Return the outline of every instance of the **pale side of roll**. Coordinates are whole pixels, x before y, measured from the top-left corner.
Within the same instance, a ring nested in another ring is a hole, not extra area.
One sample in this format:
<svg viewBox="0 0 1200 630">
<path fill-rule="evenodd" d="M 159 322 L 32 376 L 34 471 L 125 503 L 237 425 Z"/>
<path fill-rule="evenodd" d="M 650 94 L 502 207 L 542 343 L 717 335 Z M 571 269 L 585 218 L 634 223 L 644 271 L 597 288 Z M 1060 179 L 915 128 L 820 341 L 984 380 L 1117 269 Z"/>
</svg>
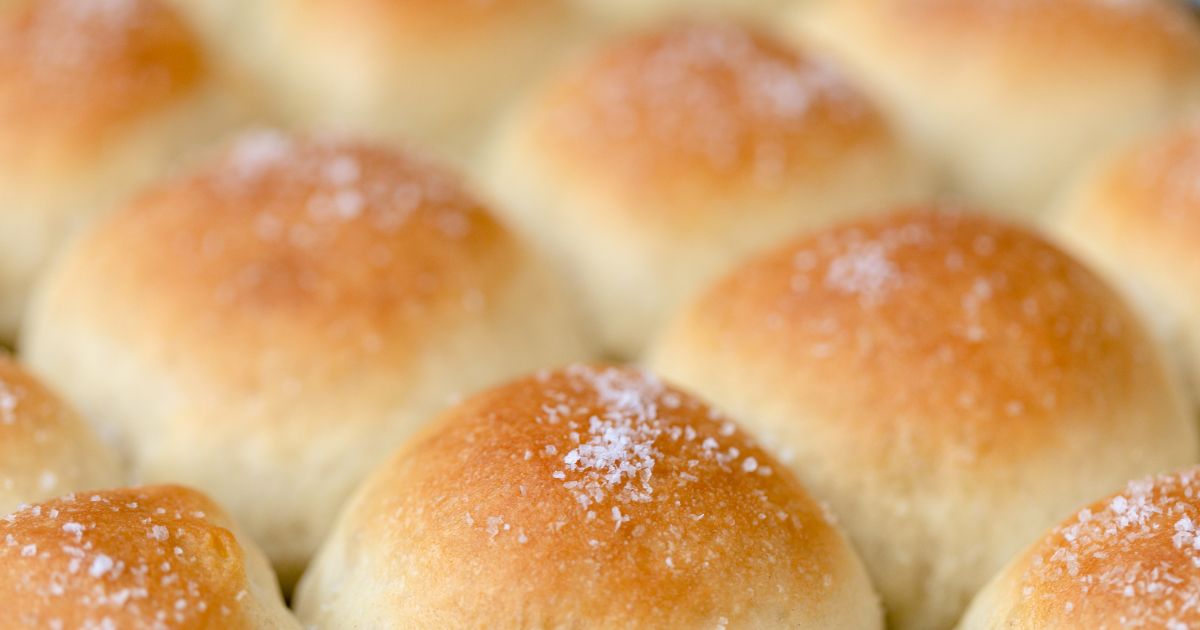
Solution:
<svg viewBox="0 0 1200 630">
<path fill-rule="evenodd" d="M 412 143 L 420 149 L 459 162 L 469 162 L 495 114 L 564 52 L 587 40 L 591 30 L 568 0 L 414 0 L 386 3 L 375 0 L 263 0 L 261 36 L 268 54 L 262 62 L 266 80 L 279 89 L 283 108 L 291 120 L 304 127 L 355 133 Z"/>
</svg>

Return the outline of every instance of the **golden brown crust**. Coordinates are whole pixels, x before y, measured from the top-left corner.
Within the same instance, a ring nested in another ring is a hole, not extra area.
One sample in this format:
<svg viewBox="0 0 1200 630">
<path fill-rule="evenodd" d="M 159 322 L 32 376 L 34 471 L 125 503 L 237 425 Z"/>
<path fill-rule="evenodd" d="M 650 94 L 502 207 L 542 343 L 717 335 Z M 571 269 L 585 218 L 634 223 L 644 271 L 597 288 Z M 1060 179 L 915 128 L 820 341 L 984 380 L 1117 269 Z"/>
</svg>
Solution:
<svg viewBox="0 0 1200 630">
<path fill-rule="evenodd" d="M 1200 626 L 1200 489 L 1200 469 L 1193 468 L 1179 472 L 1131 482 L 1124 491 L 1096 502 L 1064 521 L 1028 550 L 988 589 L 995 602 L 993 609 L 973 611 L 968 617 L 989 622 L 968 628 L 1088 628 L 1155 627 L 1173 630 Z"/>
<path fill-rule="evenodd" d="M 245 556 L 222 510 L 203 495 L 179 486 L 156 486 L 67 496 L 24 508 L 0 521 L 0 623 L 7 628 L 156 628 L 251 628 Z"/>
<path fill-rule="evenodd" d="M 1099 172 L 1086 181 L 1084 198 L 1075 201 L 1071 211 L 1069 230 L 1092 233 L 1105 239 L 1128 239 L 1138 254 L 1153 256 L 1158 253 L 1194 252 L 1196 243 L 1200 242 L 1200 187 L 1195 183 L 1200 175 L 1200 118 L 1193 118 L 1183 123 L 1147 137 L 1117 154 L 1115 158 L 1102 164 Z M 1186 256 L 1175 259 L 1175 264 L 1187 264 Z M 1122 255 L 1128 252 L 1120 251 L 1112 254 Z"/>
<path fill-rule="evenodd" d="M 183 346 L 192 357 L 185 365 L 209 371 L 209 376 L 237 388 L 253 389 L 265 362 L 286 372 L 318 369 L 308 358 L 319 352 L 322 368 L 334 373 L 407 352 L 433 329 L 485 312 L 522 256 L 515 241 L 447 172 L 383 147 L 329 139 L 298 139 L 267 131 L 245 135 L 215 160 L 193 174 L 161 184 L 101 224 L 74 251 L 50 298 L 100 307 L 89 315 L 135 343 L 150 343 L 157 354 Z M 157 331 L 151 340 L 138 333 L 148 326 Z M 130 322 L 129 304 L 137 304 L 137 322 Z"/>
<path fill-rule="evenodd" d="M 192 91 L 208 76 L 209 69 L 200 43 L 181 17 L 160 0 L 35 0 L 0 18 L 0 119 L 12 122 L 0 137 L 0 164 L 57 163 L 89 154 L 132 121 L 173 104 Z"/>
<path fill-rule="evenodd" d="M 695 398 L 638 370 L 583 366 L 541 373 L 477 395 L 449 412 L 395 455 L 359 492 L 326 555 L 300 590 L 300 612 L 308 623 L 337 618 L 349 628 L 354 621 L 340 616 L 351 602 L 326 589 L 342 579 L 381 584 L 382 598 L 358 602 L 378 612 L 374 624 L 430 623 L 462 627 L 482 623 L 552 627 L 699 627 L 705 624 L 749 624 L 767 619 L 790 626 L 834 618 L 828 608 L 847 602 L 847 591 L 857 586 L 863 611 L 875 607 L 845 542 L 795 479 L 731 422 Z M 348 541 L 350 557 L 339 556 L 339 541 Z"/>
<path fill-rule="evenodd" d="M 794 242 L 745 265 L 706 293 L 684 322 L 687 329 L 709 331 L 707 344 L 788 368 L 797 387 L 822 391 L 809 401 L 813 412 L 841 417 L 862 440 L 863 456 L 886 456 L 899 433 L 906 435 L 915 457 L 944 457 L 945 446 L 951 443 L 972 461 L 1008 463 L 1013 455 L 1031 448 L 1051 449 L 1071 433 L 1061 422 L 1097 422 L 1085 409 L 1104 410 L 1110 402 L 1136 398 L 1140 372 L 1157 359 L 1135 319 L 1116 294 L 1082 266 L 1029 231 L 978 216 L 918 209 L 849 224 Z M 839 387 L 805 386 L 805 383 L 839 383 Z M 866 407 L 870 414 L 852 412 Z"/>
<path fill-rule="evenodd" d="M 122 482 L 116 455 L 102 443 L 67 404 L 13 360 L 0 353 L 0 513 L 6 513 L 19 505 L 74 490 L 112 486 Z"/>
<path fill-rule="evenodd" d="M 613 42 L 551 84 L 535 103 L 533 141 L 548 161 L 571 177 L 605 181 L 604 189 L 616 187 L 624 196 L 675 199 L 698 188 L 720 192 L 778 187 L 791 180 L 813 178 L 843 166 L 838 158 L 866 148 L 892 147 L 894 140 L 886 123 L 875 107 L 834 68 L 822 60 L 792 49 L 763 32 L 736 24 L 711 21 L 680 23 Z M 659 205 L 687 213 L 689 206 Z"/>
</svg>

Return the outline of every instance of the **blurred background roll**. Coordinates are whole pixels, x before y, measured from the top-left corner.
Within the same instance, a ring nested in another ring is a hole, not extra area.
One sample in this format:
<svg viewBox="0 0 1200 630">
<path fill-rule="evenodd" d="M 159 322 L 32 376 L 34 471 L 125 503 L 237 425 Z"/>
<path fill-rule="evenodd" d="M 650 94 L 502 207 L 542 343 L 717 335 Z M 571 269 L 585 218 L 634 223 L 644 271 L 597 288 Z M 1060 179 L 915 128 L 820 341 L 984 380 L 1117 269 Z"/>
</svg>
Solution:
<svg viewBox="0 0 1200 630">
<path fill-rule="evenodd" d="M 254 543 L 239 534 L 224 510 L 202 494 L 179 486 L 158 486 L 72 494 L 30 506 L 0 520 L 0 535 L 6 542 L 0 546 L 0 625 L 10 630 L 148 628 L 256 630 L 298 630 L 300 626 L 286 608 L 268 562 Z"/>
<path fill-rule="evenodd" d="M 665 317 L 683 300 L 742 256 L 800 231 L 924 196 L 932 190 L 917 160 L 902 146 L 879 111 L 830 64 L 793 49 L 762 32 L 728 23 L 688 22 L 614 40 L 547 81 L 502 123 L 486 155 L 483 177 L 498 206 L 517 227 L 550 253 L 570 280 L 610 354 L 635 357 Z"/>
<path fill-rule="evenodd" d="M 960 626 L 960 630 L 999 630 L 1003 628 L 1037 628 L 1047 630 L 1086 628 L 1162 628 L 1173 630 L 1200 627 L 1200 525 L 1200 469 L 1192 468 L 1179 472 L 1130 482 L 1123 491 L 1095 502 L 1064 521 L 1016 558 L 975 600 Z"/>
<path fill-rule="evenodd" d="M 794 5 L 790 0 L 574 0 L 578 5 L 584 8 L 598 19 L 603 20 L 619 29 L 642 26 L 655 22 L 679 18 L 730 18 L 769 24 L 777 21 L 784 9 Z"/>
<path fill-rule="evenodd" d="M 116 455 L 68 405 L 13 360 L 0 353 L 0 515 L 15 511 L 21 504 L 32 503 L 73 491 L 111 487 L 122 484 L 122 474 Z"/>
<path fill-rule="evenodd" d="M 815 0 L 798 7 L 798 31 L 847 64 L 914 140 L 938 157 L 957 191 L 975 203 L 1011 217 L 1040 218 L 1053 191 L 1075 167 L 1111 145 L 1200 103 L 1200 23 L 1179 0 L 1100 1 L 1096 0 Z"/>
<path fill-rule="evenodd" d="M 527 370 L 588 355 L 570 310 L 540 264 L 445 170 L 378 146 L 328 138 L 297 138 L 266 131 L 248 134 L 192 172 L 161 183 L 97 225 L 67 250 L 40 289 L 22 349 L 29 361 L 103 427 L 117 433 L 141 480 L 186 482 L 211 493 L 231 510 L 277 565 L 285 584 L 295 579 L 341 503 L 362 476 L 451 399 Z"/>
<path fill-rule="evenodd" d="M 262 13 L 263 36 L 271 52 L 264 62 L 266 80 L 282 90 L 281 101 L 286 114 L 298 125 L 352 132 L 408 142 L 446 158 L 466 160 L 497 112 L 535 76 L 553 63 L 565 49 L 578 44 L 585 27 L 569 0 L 413 0 L 397 2 L 375 0 L 266 0 Z"/>
<path fill-rule="evenodd" d="M 651 353 L 649 365 L 739 418 L 798 473 L 803 483 L 830 505 L 846 528 L 881 592 L 892 628 L 950 628 L 977 590 L 1025 545 L 1080 504 L 1132 478 L 1196 462 L 1197 433 L 1178 386 L 1148 334 L 1120 296 L 1072 258 L 1026 230 L 976 215 L 916 210 L 844 224 L 799 240 L 749 261 L 707 291 L 673 323 Z"/>
<path fill-rule="evenodd" d="M 1112 277 L 1139 305 L 1190 379 L 1193 398 L 1200 398 L 1200 300 L 1200 117 L 1152 133 L 1120 148 L 1082 171 L 1072 184 L 1066 187 L 1053 212 L 1055 232 L 1066 244 Z"/>
<path fill-rule="evenodd" d="M 297 592 L 297 611 L 303 622 L 323 629 L 404 627 L 821 628 L 881 628 L 879 606 L 861 564 L 824 509 L 809 498 L 795 478 L 728 419 L 695 398 L 639 370 L 577 365 L 543 372 L 479 394 L 447 412 L 373 474 L 352 499 Z"/>
<path fill-rule="evenodd" d="M 31 0 L 0 14 L 0 147 L 0 342 L 13 340 L 32 284 L 61 243 L 82 223 L 108 209 L 157 176 L 188 151 L 211 140 L 249 116 L 251 98 L 218 69 L 189 26 L 169 6 L 158 0 Z"/>
</svg>

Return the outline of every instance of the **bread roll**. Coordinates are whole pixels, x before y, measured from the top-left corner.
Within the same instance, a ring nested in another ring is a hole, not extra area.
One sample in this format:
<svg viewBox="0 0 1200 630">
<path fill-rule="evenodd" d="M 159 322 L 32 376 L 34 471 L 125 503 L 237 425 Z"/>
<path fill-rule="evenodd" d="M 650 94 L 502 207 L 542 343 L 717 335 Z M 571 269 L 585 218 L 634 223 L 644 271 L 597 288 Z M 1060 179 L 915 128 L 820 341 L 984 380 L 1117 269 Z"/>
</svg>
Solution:
<svg viewBox="0 0 1200 630">
<path fill-rule="evenodd" d="M 1055 231 L 1066 244 L 1103 270 L 1132 295 L 1189 377 L 1192 393 L 1200 394 L 1200 291 L 1200 167 L 1200 118 L 1195 118 L 1123 146 L 1085 170 L 1063 194 L 1054 211 Z"/>
<path fill-rule="evenodd" d="M 301 622 L 325 629 L 402 627 L 605 628 L 880 628 L 879 607 L 859 560 L 822 507 L 810 499 L 794 477 L 731 422 L 699 400 L 639 370 L 578 365 L 538 374 L 479 394 L 451 410 L 405 446 L 357 491 L 298 590 L 296 603 Z"/>
<path fill-rule="evenodd" d="M 587 355 L 571 312 L 537 261 L 444 170 L 384 148 L 330 138 L 299 139 L 270 132 L 249 134 L 194 172 L 159 185 L 87 233 L 63 257 L 40 290 L 23 347 L 28 360 L 102 425 L 119 433 L 142 480 L 187 482 L 215 495 L 264 548 L 287 582 L 295 579 L 347 493 L 404 438 L 453 398 L 542 365 Z"/>
<path fill-rule="evenodd" d="M 978 216 L 919 209 L 847 224 L 796 241 L 750 261 L 708 290 L 674 322 L 652 352 L 650 365 L 744 420 L 842 520 L 882 593 L 892 627 L 935 629 L 952 625 L 975 592 L 1018 551 L 1075 506 L 1131 478 L 1197 461 L 1196 431 L 1180 393 L 1147 334 L 1119 296 L 1076 261 L 1028 231 Z"/>
<path fill-rule="evenodd" d="M 847 64 L 916 141 L 940 159 L 957 191 L 979 204 L 1013 218 L 1039 219 L 1059 182 L 1080 164 L 1111 145 L 1200 103 L 1200 26 L 1182 2 L 1168 0 L 818 0 L 799 7 L 799 31 Z"/>
<path fill-rule="evenodd" d="M 577 39 L 582 28 L 568 0 L 421 0 L 382 2 L 375 0 L 267 0 L 263 23 L 275 56 L 267 62 L 284 95 L 284 105 L 300 124 L 400 139 L 448 158 L 469 158 L 477 140 L 499 108 Z"/>
<path fill-rule="evenodd" d="M 0 341 L 13 339 L 31 286 L 51 255 L 79 224 L 107 209 L 156 176 L 189 148 L 207 142 L 245 117 L 250 106 L 231 90 L 191 31 L 173 10 L 158 0 L 32 0 L 0 16 L 0 164 Z"/>
<path fill-rule="evenodd" d="M 1194 468 L 1129 483 L 1125 490 L 1088 506 L 1060 524 L 1018 557 L 977 597 L 959 627 L 963 630 L 1014 628 L 1036 628 L 1047 630 L 1085 628 L 1161 628 L 1179 630 L 1200 626 L 1200 535 L 1196 528 L 1200 518 L 1200 469 Z"/>
<path fill-rule="evenodd" d="M 156 486 L 73 494 L 24 508 L 0 520 L 0 533 L 6 542 L 0 546 L 0 626 L 9 629 L 113 628 L 144 629 L 150 628 L 255 630 L 300 629 L 286 608 L 264 554 L 248 540 L 235 534 L 232 523 L 219 506 L 200 493 L 178 486 Z"/>
<path fill-rule="evenodd" d="M 488 188 L 514 223 L 553 255 L 570 278 L 609 351 L 625 358 L 638 353 L 666 315 L 688 296 L 742 256 L 796 232 L 922 196 L 930 190 L 923 173 L 870 102 L 826 62 L 805 55 L 756 30 L 718 22 L 691 22 L 617 40 L 548 81 L 501 127 L 485 162 Z"/>
<path fill-rule="evenodd" d="M 8 514 L 22 504 L 31 503 L 72 491 L 121 485 L 122 474 L 115 453 L 99 439 L 68 405 L 10 358 L 0 353 L 0 514 Z"/>
</svg>

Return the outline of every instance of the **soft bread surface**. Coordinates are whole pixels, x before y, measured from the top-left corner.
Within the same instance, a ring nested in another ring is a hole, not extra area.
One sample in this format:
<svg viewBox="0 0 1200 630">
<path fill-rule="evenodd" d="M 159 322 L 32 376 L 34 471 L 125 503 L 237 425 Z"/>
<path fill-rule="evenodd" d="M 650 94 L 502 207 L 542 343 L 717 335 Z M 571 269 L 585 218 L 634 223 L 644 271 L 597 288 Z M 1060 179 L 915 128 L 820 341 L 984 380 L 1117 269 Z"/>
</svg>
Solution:
<svg viewBox="0 0 1200 630">
<path fill-rule="evenodd" d="M 499 206 L 516 225 L 557 258 L 577 288 L 610 352 L 624 356 L 635 356 L 668 311 L 739 258 L 795 232 L 923 196 L 930 188 L 916 160 L 903 148 L 873 105 L 826 62 L 795 50 L 762 31 L 716 20 L 675 24 L 614 40 L 551 78 L 502 124 L 485 158 L 484 178 Z"/>
<path fill-rule="evenodd" d="M 767 23 L 776 18 L 791 4 L 788 0 L 573 0 L 578 4 L 602 19 L 607 20 L 619 27 L 637 26 L 679 17 L 689 18 L 704 17 L 736 18 Z"/>
<path fill-rule="evenodd" d="M 831 503 L 881 590 L 890 621 L 898 628 L 945 628 L 952 624 L 973 595 L 1009 558 L 1074 507 L 1131 478 L 1191 463 L 1197 458 L 1195 429 L 1178 388 L 1137 319 L 1117 295 L 1079 263 L 1030 232 L 978 216 L 920 210 L 846 224 L 794 242 L 748 262 L 713 287 L 679 317 L 653 351 L 649 365 L 725 408 L 785 458 L 815 495 Z"/>
<path fill-rule="evenodd" d="M 1077 166 L 1109 146 L 1200 103 L 1200 26 L 1183 2 L 1163 0 L 820 0 L 798 6 L 798 31 L 847 64 L 918 142 L 940 157 L 957 191 L 987 208 L 1016 217 L 1039 218 L 1061 179 Z"/>
<path fill-rule="evenodd" d="M 9 629 L 116 628 L 136 630 L 160 628 L 254 630 L 296 629 L 300 627 L 285 607 L 274 577 L 262 553 L 248 541 L 236 537 L 230 520 L 214 502 L 194 491 L 174 485 L 72 494 L 24 508 L 0 520 L 0 532 L 5 542 L 0 547 L 0 625 Z"/>
<path fill-rule="evenodd" d="M 477 395 L 453 409 L 397 453 L 359 489 L 298 590 L 297 609 L 303 622 L 327 629 L 378 627 L 505 627 L 580 628 L 687 627 L 879 628 L 880 612 L 864 571 L 849 545 L 794 478 L 735 425 L 699 400 L 639 370 L 578 365 L 541 373 Z"/>
<path fill-rule="evenodd" d="M 252 106 L 230 90 L 187 24 L 169 6 L 158 0 L 31 0 L 0 15 L 0 161 L 0 340 L 13 339 L 31 286 L 53 254 L 78 225 L 103 212 L 158 175 L 190 149 L 204 143 L 246 117 Z"/>
<path fill-rule="evenodd" d="M 268 131 L 248 134 L 193 173 L 162 183 L 87 233 L 63 257 L 40 292 L 23 348 L 29 360 L 98 423 L 119 433 L 141 478 L 151 481 L 182 480 L 214 494 L 245 525 L 279 567 L 285 581 L 294 579 L 344 498 L 363 475 L 451 399 L 534 368 L 587 355 L 569 308 L 537 261 L 462 188 L 454 175 L 414 158 L 381 147 L 333 139 L 299 139 Z"/>
<path fill-rule="evenodd" d="M 576 40 L 582 28 L 568 0 L 412 0 L 401 2 L 378 0 L 266 0 L 265 37 L 276 54 L 268 66 L 285 94 L 289 114 L 301 124 L 377 135 L 414 143 L 424 150 L 458 160 L 466 160 L 497 111 Z"/>
<path fill-rule="evenodd" d="M 1121 148 L 1082 172 L 1058 202 L 1053 216 L 1057 235 L 1070 247 L 1105 271 L 1139 303 L 1190 379 L 1193 398 L 1200 394 L 1200 304 L 1200 168 L 1200 117 L 1155 132 Z"/>
<path fill-rule="evenodd" d="M 116 455 L 76 414 L 67 404 L 8 356 L 0 354 L 0 515 L 14 511 L 22 504 L 31 503 L 77 490 L 111 487 L 122 484 L 122 476 Z"/>
<path fill-rule="evenodd" d="M 1200 626 L 1200 540 L 1200 469 L 1191 469 L 1130 482 L 1123 491 L 1096 502 L 1060 524 L 1016 559 L 977 598 L 959 626 L 960 630 L 1015 628 L 1063 629 L 1152 627 L 1179 630 Z"/>
</svg>

